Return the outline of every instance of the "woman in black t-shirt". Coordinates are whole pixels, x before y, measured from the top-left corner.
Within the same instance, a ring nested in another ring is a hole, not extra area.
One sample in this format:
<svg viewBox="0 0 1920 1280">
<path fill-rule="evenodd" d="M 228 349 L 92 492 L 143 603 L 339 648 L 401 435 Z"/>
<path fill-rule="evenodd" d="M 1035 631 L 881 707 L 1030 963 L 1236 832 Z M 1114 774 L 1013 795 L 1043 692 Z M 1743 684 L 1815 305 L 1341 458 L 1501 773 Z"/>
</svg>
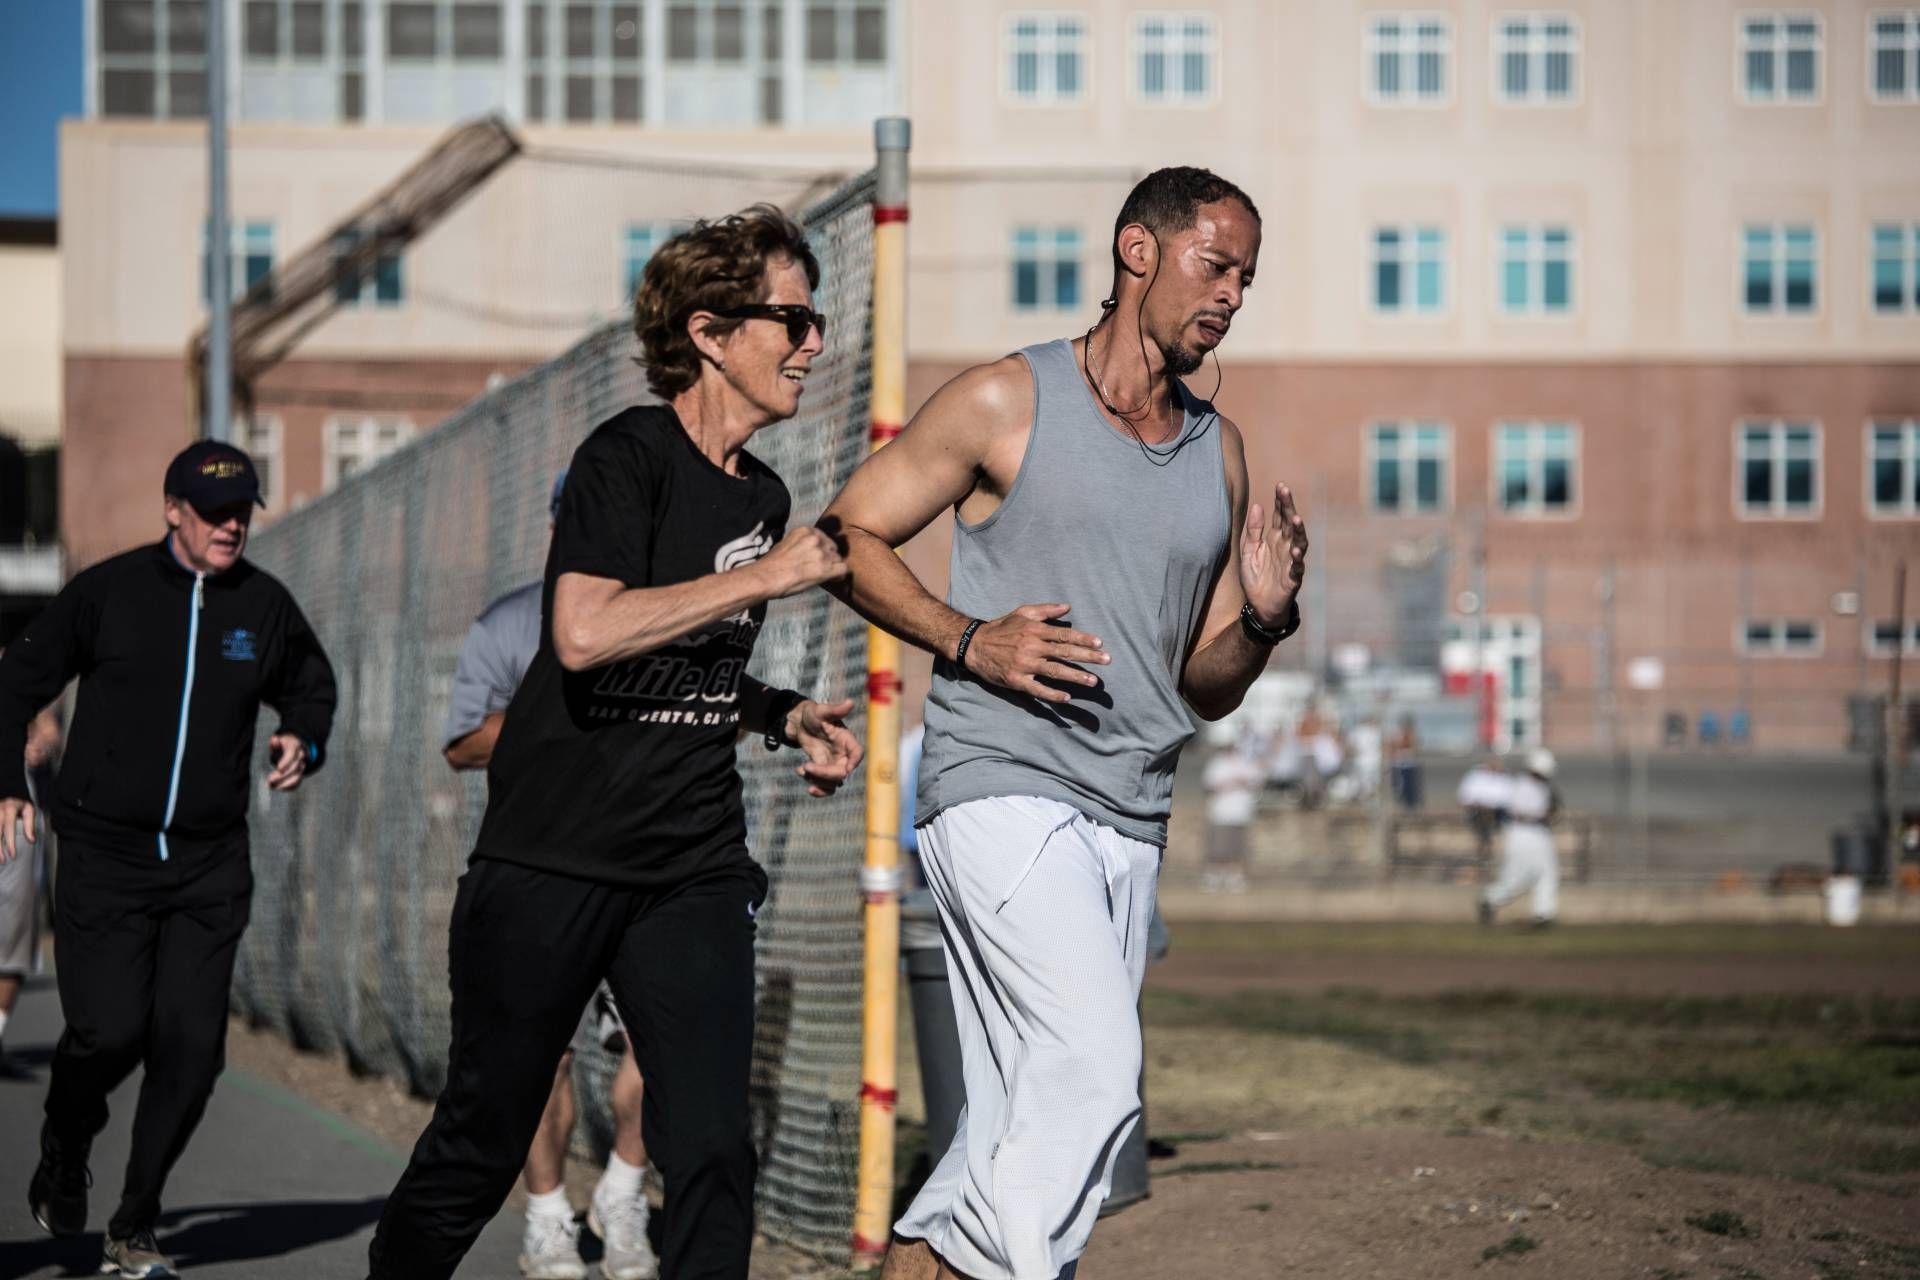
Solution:
<svg viewBox="0 0 1920 1280">
<path fill-rule="evenodd" d="M 452 1040 L 446 1088 L 384 1213 L 370 1250 L 373 1277 L 447 1278 L 513 1186 L 580 1008 L 604 975 L 613 989 L 646 1081 L 645 1140 L 666 1185 L 660 1265 L 668 1277 L 746 1277 L 755 1164 L 747 1122 L 753 1022 L 753 917 L 766 891 L 765 875 L 749 856 L 733 745 L 743 729 L 805 751 L 800 771 L 811 795 L 828 796 L 858 767 L 863 749 L 843 725 L 853 706 L 768 688 L 745 673 L 768 603 L 846 575 L 834 542 L 813 526 L 788 531 L 789 495 L 779 477 L 744 450 L 753 433 L 797 413 L 811 363 L 823 348 L 825 319 L 811 308 L 819 269 L 800 229 L 775 208 L 761 205 L 673 237 L 648 262 L 634 308 L 650 386 L 664 403 L 625 411 L 597 428 L 574 455 L 546 566 L 541 645 L 508 709 L 489 769 L 489 801 L 469 871 L 461 878 L 451 925 Z"/>
</svg>

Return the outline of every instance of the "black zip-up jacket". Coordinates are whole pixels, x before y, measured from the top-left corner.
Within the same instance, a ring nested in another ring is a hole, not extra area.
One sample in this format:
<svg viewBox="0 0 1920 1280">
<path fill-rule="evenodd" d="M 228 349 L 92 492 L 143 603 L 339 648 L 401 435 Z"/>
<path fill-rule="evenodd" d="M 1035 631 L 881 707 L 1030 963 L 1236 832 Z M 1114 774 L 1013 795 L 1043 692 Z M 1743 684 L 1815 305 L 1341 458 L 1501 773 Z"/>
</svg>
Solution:
<svg viewBox="0 0 1920 1280">
<path fill-rule="evenodd" d="M 246 822 L 257 713 L 262 701 L 280 713 L 279 732 L 294 734 L 308 746 L 308 774 L 321 766 L 338 696 L 332 668 L 305 618 L 282 583 L 243 560 L 223 574 L 199 576 L 183 566 L 166 541 L 121 554 L 79 573 L 0 656 L 0 798 L 27 797 L 23 760 L 27 723 L 77 675 L 77 705 L 49 813 L 59 834 L 133 855 L 166 858 L 171 850 L 222 841 Z"/>
</svg>

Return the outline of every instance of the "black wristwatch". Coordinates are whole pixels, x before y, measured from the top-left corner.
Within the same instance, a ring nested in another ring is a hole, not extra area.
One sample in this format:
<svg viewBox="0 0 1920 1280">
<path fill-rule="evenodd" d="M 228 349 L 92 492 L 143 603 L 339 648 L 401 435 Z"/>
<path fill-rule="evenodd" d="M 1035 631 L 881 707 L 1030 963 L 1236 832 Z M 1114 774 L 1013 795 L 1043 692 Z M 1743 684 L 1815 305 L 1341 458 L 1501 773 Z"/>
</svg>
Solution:
<svg viewBox="0 0 1920 1280">
<path fill-rule="evenodd" d="M 1297 596 L 1290 604 L 1288 615 L 1277 629 L 1266 626 L 1258 618 L 1250 602 L 1244 603 L 1239 616 L 1242 630 L 1253 643 L 1268 647 L 1275 646 L 1296 633 L 1302 623 Z"/>
<path fill-rule="evenodd" d="M 764 742 L 767 750 L 777 752 L 786 747 L 799 747 L 799 740 L 787 737 L 785 730 L 787 719 L 795 708 L 807 700 L 804 694 L 790 690 L 773 692 L 769 697 L 767 720 Z"/>
</svg>

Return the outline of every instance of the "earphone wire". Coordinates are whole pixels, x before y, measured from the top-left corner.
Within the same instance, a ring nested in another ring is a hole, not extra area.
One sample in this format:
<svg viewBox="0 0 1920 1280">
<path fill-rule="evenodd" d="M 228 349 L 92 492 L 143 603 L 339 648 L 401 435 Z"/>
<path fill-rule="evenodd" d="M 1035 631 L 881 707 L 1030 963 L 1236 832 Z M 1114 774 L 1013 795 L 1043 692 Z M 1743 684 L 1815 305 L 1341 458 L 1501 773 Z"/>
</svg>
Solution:
<svg viewBox="0 0 1920 1280">
<path fill-rule="evenodd" d="M 1092 346 L 1094 334 L 1118 305 L 1116 281 L 1115 289 L 1101 305 L 1101 315 L 1085 334 L 1083 376 L 1102 405 L 1125 425 L 1145 458 L 1152 466 L 1165 467 L 1172 464 L 1187 445 L 1205 436 L 1208 428 L 1219 415 L 1214 403 L 1223 384 L 1224 374 L 1215 349 L 1212 353 L 1216 371 L 1216 386 L 1206 401 L 1209 412 L 1198 417 L 1193 428 L 1183 428 L 1179 437 L 1169 446 L 1148 445 L 1134 421 L 1134 417 L 1143 415 L 1151 405 L 1152 392 L 1150 383 L 1143 403 L 1125 411 L 1114 405 L 1092 369 Z M 1148 227 L 1156 246 L 1155 265 L 1136 308 L 1136 331 L 1144 366 L 1151 369 L 1143 327 L 1144 306 L 1161 268 L 1161 247 L 1157 235 Z M 1184 380 L 1174 376 L 1185 393 Z M 1186 410 L 1183 402 L 1182 411 L 1184 420 Z"/>
</svg>

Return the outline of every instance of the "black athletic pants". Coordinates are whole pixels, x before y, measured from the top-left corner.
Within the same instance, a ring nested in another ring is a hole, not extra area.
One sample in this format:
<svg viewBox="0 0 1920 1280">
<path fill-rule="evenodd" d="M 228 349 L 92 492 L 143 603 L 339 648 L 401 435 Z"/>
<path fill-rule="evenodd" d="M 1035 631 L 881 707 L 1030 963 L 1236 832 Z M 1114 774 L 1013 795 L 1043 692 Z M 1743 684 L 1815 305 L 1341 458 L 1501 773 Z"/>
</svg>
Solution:
<svg viewBox="0 0 1920 1280">
<path fill-rule="evenodd" d="M 196 1128 L 224 1062 L 229 996 L 237 945 L 248 919 L 252 880 L 245 832 L 211 847 L 174 842 L 169 859 L 140 857 L 63 838 L 57 875 L 55 922 L 57 981 L 66 1026 L 52 1061 L 46 1111 L 49 1130 L 63 1141 L 88 1142 L 104 1127 L 108 1116 L 107 1097 L 137 1065 L 144 1064 L 122 1199 L 108 1227 L 118 1239 L 155 1223 L 166 1178 Z"/>
<path fill-rule="evenodd" d="M 749 1136 L 748 1097 L 754 1018 L 753 914 L 765 893 L 765 878 L 751 865 L 661 891 L 629 890 L 491 860 L 475 860 L 460 881 L 451 922 L 452 1039 L 446 1088 L 387 1204 L 369 1252 L 375 1280 L 442 1280 L 450 1276 L 483 1227 L 499 1210 L 523 1166 L 560 1058 L 599 979 L 608 978 L 645 1081 L 643 1131 L 649 1155 L 665 1181 L 661 1273 L 673 1280 L 746 1280 L 751 1242 L 755 1155 Z"/>
</svg>

